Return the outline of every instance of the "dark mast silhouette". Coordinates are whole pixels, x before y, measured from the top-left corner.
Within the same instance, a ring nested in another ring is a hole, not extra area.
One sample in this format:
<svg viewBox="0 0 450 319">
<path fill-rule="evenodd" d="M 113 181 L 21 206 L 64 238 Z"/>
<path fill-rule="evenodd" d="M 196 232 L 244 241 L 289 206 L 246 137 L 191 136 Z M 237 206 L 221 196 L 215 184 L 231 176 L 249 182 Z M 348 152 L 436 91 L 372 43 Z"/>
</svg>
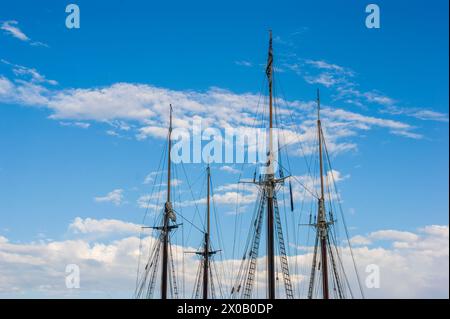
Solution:
<svg viewBox="0 0 450 319">
<path fill-rule="evenodd" d="M 264 216 L 266 219 L 266 244 L 267 248 L 266 265 L 267 274 L 266 278 L 267 284 L 267 299 L 276 299 L 276 275 L 275 236 L 277 236 L 278 250 L 286 297 L 289 299 L 293 299 L 293 289 L 289 273 L 289 268 L 279 210 L 276 190 L 278 185 L 284 185 L 284 181 L 290 176 L 283 176 L 281 169 L 278 176 L 275 175 L 275 161 L 279 160 L 276 158 L 273 132 L 274 128 L 273 93 L 273 61 L 272 32 L 270 31 L 268 58 L 266 68 L 266 75 L 268 80 L 269 102 L 269 134 L 268 149 L 266 167 L 266 171 L 257 182 L 255 177 L 252 183 L 259 187 L 258 210 L 251 234 L 251 245 L 244 254 L 235 285 L 232 288 L 231 295 L 236 298 L 240 295 L 243 298 L 251 298 L 257 265 L 257 260 Z"/>
<path fill-rule="evenodd" d="M 171 138 L 172 130 L 172 116 L 173 110 L 171 104 L 170 106 L 169 126 L 168 135 L 167 164 L 167 195 L 162 218 L 162 225 L 151 227 L 143 227 L 153 229 L 159 232 L 155 245 L 152 247 L 148 261 L 145 266 L 142 278 L 138 278 L 137 288 L 135 293 L 137 298 L 152 298 L 154 291 L 160 258 L 161 258 L 160 299 L 167 299 L 169 290 L 173 298 L 178 298 L 178 289 L 176 280 L 173 257 L 170 240 L 170 233 L 180 225 L 176 223 L 176 215 L 171 200 L 171 148 L 172 142 Z"/>
</svg>

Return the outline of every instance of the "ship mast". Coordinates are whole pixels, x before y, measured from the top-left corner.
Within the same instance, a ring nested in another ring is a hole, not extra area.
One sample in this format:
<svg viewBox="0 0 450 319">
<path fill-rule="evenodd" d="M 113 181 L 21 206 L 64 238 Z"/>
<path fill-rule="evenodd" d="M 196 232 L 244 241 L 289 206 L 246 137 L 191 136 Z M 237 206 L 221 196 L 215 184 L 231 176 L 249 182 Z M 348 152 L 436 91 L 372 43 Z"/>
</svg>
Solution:
<svg viewBox="0 0 450 319">
<path fill-rule="evenodd" d="M 268 286 L 267 295 L 268 299 L 275 299 L 275 267 L 274 244 L 274 213 L 273 198 L 275 185 L 274 178 L 274 163 L 273 140 L 273 59 L 272 36 L 272 31 L 270 31 L 268 58 L 266 73 L 268 78 L 269 92 L 269 137 L 268 168 L 266 185 L 267 193 L 267 282 Z"/>
<path fill-rule="evenodd" d="M 172 105 L 170 105 L 170 120 L 169 125 L 168 148 L 167 177 L 167 196 L 164 213 L 163 222 L 162 234 L 163 238 L 163 247 L 161 281 L 161 299 L 167 299 L 168 277 L 168 255 L 169 235 L 170 229 L 169 224 L 169 220 L 173 213 L 171 201 L 171 144 L 172 122 Z"/>
<path fill-rule="evenodd" d="M 206 230 L 204 236 L 204 251 L 203 274 L 203 299 L 208 299 L 208 294 L 209 272 L 209 267 L 210 263 L 209 261 L 209 257 L 211 253 L 209 249 L 210 245 L 209 243 L 210 241 L 210 177 L 211 179 L 210 172 L 210 167 L 208 163 L 207 170 L 207 201 L 206 224 Z"/>
<path fill-rule="evenodd" d="M 322 142 L 323 142 L 321 123 L 320 116 L 320 93 L 318 88 L 317 93 L 317 127 L 319 147 L 320 176 L 320 184 L 321 190 L 320 197 L 318 200 L 318 220 L 317 225 L 319 234 L 320 242 L 321 261 L 322 279 L 322 291 L 323 299 L 329 299 L 328 276 L 327 246 L 328 226 L 326 219 L 325 207 L 324 186 L 323 150 Z"/>
<path fill-rule="evenodd" d="M 259 250 L 261 234 L 265 218 L 267 217 L 266 230 L 266 275 L 267 285 L 266 298 L 275 300 L 276 294 L 275 251 L 275 244 L 277 244 L 279 254 L 280 268 L 283 278 L 284 286 L 287 299 L 293 299 L 293 287 L 290 279 L 288 258 L 285 245 L 276 191 L 278 185 L 283 185 L 286 178 L 281 170 L 279 179 L 275 175 L 275 163 L 278 154 L 275 149 L 274 136 L 274 106 L 273 83 L 273 61 L 272 32 L 270 31 L 269 47 L 267 64 L 265 72 L 268 80 L 269 98 L 269 136 L 267 157 L 265 165 L 266 170 L 264 174 L 260 174 L 259 180 L 256 180 L 256 172 L 252 181 L 240 181 L 240 183 L 247 183 L 256 184 L 260 189 L 255 219 L 249 234 L 247 250 L 243 254 L 241 267 L 238 274 L 236 282 L 232 288 L 231 292 L 233 296 L 237 296 L 240 292 L 243 298 L 251 298 L 257 269 L 257 259 Z"/>
</svg>

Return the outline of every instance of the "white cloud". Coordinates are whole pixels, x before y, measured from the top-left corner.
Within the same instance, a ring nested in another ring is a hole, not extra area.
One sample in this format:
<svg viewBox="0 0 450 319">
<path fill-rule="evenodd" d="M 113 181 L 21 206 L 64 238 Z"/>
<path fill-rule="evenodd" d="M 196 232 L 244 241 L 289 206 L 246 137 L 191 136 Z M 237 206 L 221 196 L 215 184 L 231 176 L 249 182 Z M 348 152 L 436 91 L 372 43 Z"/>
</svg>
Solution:
<svg viewBox="0 0 450 319">
<path fill-rule="evenodd" d="M 26 35 L 17 27 L 18 23 L 18 22 L 14 20 L 9 20 L 11 21 L 7 21 L 3 22 L 0 28 L 8 33 L 14 37 L 20 40 L 24 41 L 28 41 L 31 39 Z"/>
<path fill-rule="evenodd" d="M 414 132 L 412 132 L 415 128 L 409 124 L 395 120 L 379 118 L 371 116 L 367 116 L 360 114 L 348 111 L 341 109 L 335 109 L 327 108 L 322 111 L 322 113 L 329 117 L 331 121 L 336 120 L 341 120 L 348 123 L 348 124 L 355 125 L 362 129 L 368 128 L 373 126 L 377 127 L 386 128 L 390 130 L 390 132 L 394 134 L 416 139 L 422 137 L 422 135 Z"/>
<path fill-rule="evenodd" d="M 395 230 L 391 229 L 372 232 L 365 236 L 357 235 L 350 240 L 358 245 L 374 245 L 382 241 L 390 242 L 398 248 L 408 248 L 419 247 L 424 248 L 430 246 L 427 242 L 431 237 L 434 243 L 443 240 L 448 239 L 449 235 L 449 230 L 448 226 L 436 225 L 430 225 L 423 228 L 420 228 L 417 233 Z M 448 250 L 448 244 L 446 249 L 440 242 L 439 245 L 439 249 L 443 248 Z"/>
<path fill-rule="evenodd" d="M 251 67 L 254 65 L 251 62 L 243 60 L 239 60 L 241 61 L 235 61 L 235 64 L 240 66 Z"/>
<path fill-rule="evenodd" d="M 377 103 L 383 105 L 391 105 L 395 103 L 395 100 L 387 96 L 381 94 L 377 92 L 366 92 L 363 94 L 365 98 L 366 96 L 367 101 L 373 103 Z"/>
<path fill-rule="evenodd" d="M 375 240 L 393 240 L 398 241 L 413 242 L 418 240 L 419 236 L 413 233 L 409 232 L 394 230 L 382 230 L 380 231 L 372 232 L 369 236 L 370 239 Z"/>
<path fill-rule="evenodd" d="M 50 118 L 75 122 L 94 121 L 105 122 L 114 127 L 108 134 L 119 135 L 116 131 L 132 131 L 138 139 L 144 139 L 148 137 L 167 138 L 168 107 L 171 103 L 174 108 L 174 128 L 190 129 L 193 119 L 201 119 L 204 127 L 211 126 L 222 129 L 231 127 L 238 131 L 248 130 L 252 125 L 262 125 L 256 115 L 260 98 L 258 94 L 247 93 L 237 94 L 230 91 L 213 87 L 205 91 L 178 91 L 142 84 L 118 83 L 102 88 L 74 89 L 50 89 L 43 85 L 45 77 L 34 75 L 30 81 L 17 80 L 11 81 L 5 77 L 0 77 L 0 101 L 12 102 L 31 106 L 48 107 L 52 112 Z M 344 109 L 323 105 L 323 125 L 326 132 L 328 149 L 333 154 L 357 149 L 357 143 L 350 139 L 360 135 L 359 131 L 367 131 L 375 127 L 386 128 L 390 133 L 416 139 L 423 136 L 419 133 L 415 132 L 416 128 L 403 122 L 346 111 Z M 289 122 L 294 118 L 298 127 L 287 125 L 284 129 L 287 135 L 312 145 L 315 139 L 314 102 L 310 101 L 305 102 L 296 100 L 290 101 L 278 99 L 278 114 L 283 121 Z M 340 68 L 328 66 L 333 69 Z"/>
<path fill-rule="evenodd" d="M 34 83 L 41 83 L 53 85 L 57 85 L 58 83 L 57 81 L 53 80 L 48 80 L 44 75 L 40 74 L 37 70 L 33 68 L 29 68 L 21 65 L 14 64 L 6 60 L 0 58 L 0 62 L 7 65 L 11 67 L 13 72 L 16 76 L 23 77 L 28 77 Z"/>
<path fill-rule="evenodd" d="M 98 219 L 76 217 L 74 221 L 69 225 L 69 230 L 76 234 L 97 234 L 95 235 L 104 234 L 138 234 L 141 230 L 141 226 L 131 223 L 118 220 L 110 219 L 106 219 L 96 220 Z"/>
<path fill-rule="evenodd" d="M 303 59 L 299 58 L 294 54 L 284 58 L 282 64 L 287 69 L 302 77 L 308 84 L 319 84 L 331 89 L 335 90 L 334 99 L 343 101 L 347 104 L 355 105 L 361 108 L 366 108 L 368 104 L 379 105 L 379 112 L 395 115 L 404 115 L 424 120 L 443 122 L 449 122 L 448 114 L 427 109 L 414 107 L 408 108 L 403 108 L 396 106 L 399 102 L 395 99 L 384 94 L 376 90 L 369 90 L 365 91 L 358 89 L 359 85 L 355 79 L 355 72 L 348 68 L 322 60 Z M 394 131 L 391 133 L 407 137 L 417 139 L 422 137 L 420 134 L 402 131 Z"/>
<path fill-rule="evenodd" d="M 148 184 L 154 180 L 155 176 L 156 176 L 162 172 L 160 171 L 153 171 L 149 173 L 148 173 L 145 178 L 143 184 Z"/>
<path fill-rule="evenodd" d="M 237 174 L 241 172 L 240 170 L 234 168 L 234 167 L 227 165 L 221 165 L 219 169 L 226 172 L 233 174 Z"/>
<path fill-rule="evenodd" d="M 314 76 L 310 75 L 305 76 L 304 79 L 310 84 L 321 84 L 325 86 L 326 87 L 330 87 L 338 83 L 340 81 L 332 74 L 324 72 Z"/>
<path fill-rule="evenodd" d="M 18 25 L 18 21 L 12 20 L 8 20 L 10 21 L 5 21 L 1 24 L 0 29 L 5 31 L 8 34 L 20 40 L 25 42 L 29 42 L 30 45 L 35 46 L 39 46 L 48 47 L 48 45 L 42 42 L 38 41 L 31 41 L 31 39 L 16 25 Z"/>
<path fill-rule="evenodd" d="M 116 220 L 100 220 L 78 218 L 68 227 L 81 237 L 68 240 L 46 242 L 16 243 L 11 242 L 5 237 L 0 236 L 0 295 L 7 297 L 19 297 L 34 296 L 55 298 L 70 297 L 114 297 L 131 298 L 134 292 L 140 244 L 143 252 L 147 252 L 154 242 L 154 238 L 150 236 L 143 237 L 142 243 L 137 236 L 128 236 L 138 230 L 138 225 Z M 415 241 L 412 236 L 393 230 L 372 232 L 376 234 L 383 234 L 384 239 L 394 241 L 407 239 L 408 248 L 360 246 L 353 249 L 361 276 L 363 285 L 367 274 L 365 270 L 368 265 L 374 264 L 380 267 L 380 289 L 365 289 L 366 298 L 448 298 L 449 276 L 448 225 L 430 225 L 411 233 L 419 237 Z M 302 254 L 290 256 L 291 270 L 291 278 L 296 287 L 306 287 L 311 259 L 311 247 L 302 246 L 298 247 Z M 81 289 L 66 289 L 64 283 L 66 264 L 75 264 L 80 267 L 81 281 Z M 198 261 L 194 256 L 183 254 L 187 250 L 192 251 L 196 248 L 176 246 L 173 247 L 176 267 L 182 267 L 183 257 L 186 265 L 198 265 Z M 230 270 L 239 268 L 240 260 L 225 259 L 222 263 L 216 260 L 216 266 L 225 268 L 226 290 L 229 292 Z M 192 286 L 195 280 L 197 267 L 185 267 L 186 295 L 190 297 Z M 257 286 L 259 291 L 265 287 L 264 268 L 264 256 L 258 259 Z M 82 235 L 91 233 L 110 233 L 123 234 L 121 238 L 114 240 L 97 238 L 93 239 Z M 342 247 L 342 257 L 351 282 L 355 282 L 355 278 L 350 274 L 351 264 L 348 248 Z M 300 270 L 297 274 L 292 264 L 297 261 Z M 146 260 L 145 253 L 141 259 L 141 266 Z"/>
<path fill-rule="evenodd" d="M 353 75 L 353 71 L 344 67 L 321 60 L 314 60 L 308 59 L 304 62 L 315 67 L 319 69 L 331 70 L 343 75 L 347 75 L 351 76 Z"/>
<path fill-rule="evenodd" d="M 66 122 L 62 121 L 58 123 L 63 126 L 69 126 L 81 128 L 86 129 L 90 127 L 90 123 L 82 122 Z"/>
<path fill-rule="evenodd" d="M 110 202 L 117 206 L 119 206 L 123 201 L 123 189 L 115 189 L 104 196 L 96 197 L 93 199 L 97 202 Z"/>
<path fill-rule="evenodd" d="M 391 106 L 385 109 L 381 112 L 396 115 L 404 115 L 422 120 L 427 121 L 449 122 L 448 114 L 440 112 L 433 111 L 428 109 L 410 108 L 403 108 L 395 106 Z"/>
<path fill-rule="evenodd" d="M 443 113 L 430 110 L 424 110 L 426 109 L 422 110 L 417 110 L 413 111 L 410 115 L 419 119 L 424 120 L 428 120 L 444 122 L 449 122 L 448 114 Z"/>
</svg>

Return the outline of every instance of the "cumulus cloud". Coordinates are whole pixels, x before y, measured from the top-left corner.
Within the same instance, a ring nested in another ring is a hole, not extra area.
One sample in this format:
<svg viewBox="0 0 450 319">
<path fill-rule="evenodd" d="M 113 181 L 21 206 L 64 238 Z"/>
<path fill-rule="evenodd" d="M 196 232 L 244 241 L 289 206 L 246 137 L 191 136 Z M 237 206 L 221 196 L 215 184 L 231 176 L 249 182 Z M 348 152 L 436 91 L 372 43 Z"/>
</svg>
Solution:
<svg viewBox="0 0 450 319">
<path fill-rule="evenodd" d="M 96 233 L 114 233 L 122 236 L 113 240 L 100 237 L 82 237 L 59 241 L 20 243 L 11 242 L 5 237 L 0 237 L 0 294 L 5 297 L 35 296 L 59 298 L 70 297 L 99 297 L 103 298 L 116 297 L 129 298 L 133 297 L 136 283 L 136 271 L 140 262 L 142 271 L 146 261 L 146 253 L 155 242 L 155 238 L 147 233 L 140 242 L 139 236 L 131 235 L 138 231 L 139 226 L 131 223 L 117 220 L 101 220 L 76 218 L 69 227 L 75 236 Z M 364 287 L 366 298 L 448 298 L 449 266 L 448 225 L 428 225 L 414 232 L 407 232 L 395 230 L 381 230 L 372 233 L 371 244 L 355 247 L 354 252 L 364 286 L 368 274 L 366 270 L 368 265 L 377 265 L 380 270 L 380 287 L 371 289 Z M 292 254 L 289 258 L 292 280 L 298 292 L 306 292 L 309 275 L 308 271 L 312 255 L 311 247 L 298 247 L 302 254 Z M 73 263 L 80 267 L 80 289 L 66 289 L 65 284 L 65 266 Z M 186 255 L 183 251 L 194 251 L 193 247 L 183 247 L 175 243 L 173 248 L 175 265 L 182 268 L 183 261 L 190 265 L 199 265 L 194 255 Z M 223 273 L 227 292 L 234 277 L 229 270 L 238 268 L 241 260 L 227 259 L 216 261 L 217 266 L 227 270 Z M 259 295 L 262 296 L 265 283 L 264 257 L 259 257 L 256 279 Z M 190 296 L 196 276 L 197 267 L 185 267 L 186 296 Z M 352 268 L 348 247 L 343 246 L 342 251 L 342 259 L 347 270 Z M 391 247 L 377 245 L 380 240 L 386 240 L 391 243 Z M 355 278 L 349 274 L 349 279 L 354 283 Z M 397 246 L 405 242 L 408 246 Z M 140 250 L 144 253 L 139 260 Z"/>
<path fill-rule="evenodd" d="M 69 230 L 76 234 L 135 234 L 140 232 L 142 226 L 131 223 L 118 220 L 110 219 L 106 219 L 96 220 L 98 219 L 76 217 L 74 221 L 69 225 Z"/>
<path fill-rule="evenodd" d="M 259 95 L 251 93 L 237 93 L 214 87 L 205 91 L 175 90 L 142 84 L 124 83 L 116 83 L 106 87 L 67 89 L 56 89 L 45 77 L 33 69 L 25 69 L 15 66 L 17 76 L 28 76 L 29 80 L 19 79 L 11 80 L 4 76 L 0 76 L 0 101 L 47 108 L 51 110 L 50 118 L 66 122 L 85 123 L 90 120 L 110 124 L 115 129 L 107 131 L 109 135 L 121 136 L 118 131 L 128 132 L 138 139 L 153 138 L 166 138 L 168 117 L 168 104 L 174 105 L 174 127 L 190 130 L 194 120 L 201 119 L 203 128 L 212 127 L 221 129 L 233 128 L 238 132 L 246 132 L 254 125 L 258 128 L 264 124 L 258 116 Z M 324 103 L 322 110 L 323 124 L 329 152 L 334 154 L 355 150 L 357 146 L 356 138 L 362 131 L 366 132 L 374 128 L 383 128 L 392 134 L 415 139 L 423 138 L 422 134 L 417 132 L 417 128 L 405 122 L 352 112 Z M 277 99 L 278 115 L 285 125 L 282 130 L 288 141 L 296 140 L 306 144 L 304 150 L 311 151 L 315 140 L 315 103 L 311 101 L 287 100 Z M 311 62 L 327 72 L 350 72 L 339 66 L 320 61 Z M 370 98 L 380 100 L 384 98 L 373 93 Z M 298 146 L 294 153 L 300 155 Z M 334 79 L 334 75 L 329 79 Z"/>
</svg>

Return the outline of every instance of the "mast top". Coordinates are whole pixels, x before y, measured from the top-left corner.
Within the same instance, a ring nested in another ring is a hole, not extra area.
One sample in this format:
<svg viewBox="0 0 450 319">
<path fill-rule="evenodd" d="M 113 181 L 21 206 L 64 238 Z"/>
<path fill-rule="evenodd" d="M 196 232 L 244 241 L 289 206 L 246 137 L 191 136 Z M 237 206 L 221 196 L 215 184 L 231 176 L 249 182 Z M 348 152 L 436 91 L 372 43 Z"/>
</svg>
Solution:
<svg viewBox="0 0 450 319">
<path fill-rule="evenodd" d="M 319 121 L 320 119 L 320 91 L 321 90 L 317 89 L 317 117 Z"/>
<path fill-rule="evenodd" d="M 169 126 L 169 130 L 172 131 L 172 117 L 173 109 L 172 104 L 169 104 L 170 109 L 170 113 Z"/>
</svg>

